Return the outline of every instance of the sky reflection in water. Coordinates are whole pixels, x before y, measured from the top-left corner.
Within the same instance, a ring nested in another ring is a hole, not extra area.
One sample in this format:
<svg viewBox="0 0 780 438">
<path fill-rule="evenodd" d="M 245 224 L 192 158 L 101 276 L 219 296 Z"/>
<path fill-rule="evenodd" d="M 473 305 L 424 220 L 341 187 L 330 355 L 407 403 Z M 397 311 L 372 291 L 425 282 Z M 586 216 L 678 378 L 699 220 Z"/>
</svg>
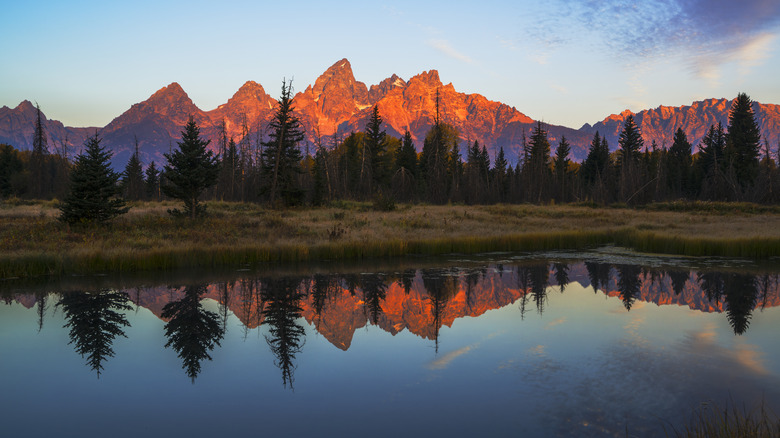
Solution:
<svg viewBox="0 0 780 438">
<path fill-rule="evenodd" d="M 0 412 L 5 436 L 101 436 L 224 435 L 234 433 L 298 435 L 306 433 L 393 436 L 407 434 L 513 436 L 625 436 L 663 436 L 663 426 L 682 424 L 699 403 L 732 401 L 750 406 L 763 401 L 777 412 L 780 407 L 780 356 L 774 336 L 780 323 L 777 271 L 648 267 L 620 261 L 515 260 L 510 262 L 334 274 L 248 276 L 201 284 L 172 283 L 116 289 L 66 286 L 62 289 L 5 287 L 0 293 L 6 304 L 0 306 L 0 372 Z"/>
</svg>

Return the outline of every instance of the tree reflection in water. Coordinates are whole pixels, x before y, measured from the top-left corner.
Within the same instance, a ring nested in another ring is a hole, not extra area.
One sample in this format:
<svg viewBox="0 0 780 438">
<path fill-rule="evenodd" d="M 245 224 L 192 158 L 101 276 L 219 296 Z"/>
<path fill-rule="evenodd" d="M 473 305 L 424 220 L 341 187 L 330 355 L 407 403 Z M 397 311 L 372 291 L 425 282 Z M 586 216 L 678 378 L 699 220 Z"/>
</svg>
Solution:
<svg viewBox="0 0 780 438">
<path fill-rule="evenodd" d="M 639 292 L 641 285 L 640 277 L 641 269 L 638 265 L 625 265 L 621 264 L 616 266 L 618 277 L 617 287 L 625 308 L 630 311 L 631 308 Z"/>
<path fill-rule="evenodd" d="M 98 379 L 104 367 L 103 362 L 115 355 L 112 346 L 115 337 L 120 336 L 126 337 L 123 328 L 130 325 L 125 315 L 120 312 L 132 310 L 128 293 L 109 290 L 103 290 L 94 292 L 78 292 L 64 293 L 57 304 L 63 311 L 66 323 L 63 327 L 70 328 L 69 335 L 70 340 L 69 344 L 75 344 L 75 349 L 82 357 L 86 357 L 87 364 L 96 372 Z"/>
<path fill-rule="evenodd" d="M 564 294 L 565 289 L 569 282 L 569 266 L 567 263 L 557 262 L 553 264 L 554 276 L 559 287 L 559 292 Z"/>
<path fill-rule="evenodd" d="M 454 276 L 445 276 L 441 270 L 431 269 L 422 269 L 421 274 L 424 288 L 427 292 L 431 305 L 431 313 L 432 319 L 431 323 L 432 331 L 431 335 L 434 341 L 435 351 L 438 354 L 439 340 L 439 332 L 442 324 L 441 320 L 449 298 L 457 291 L 457 285 Z"/>
<path fill-rule="evenodd" d="M 263 313 L 264 319 L 262 324 L 268 327 L 269 335 L 265 336 L 266 341 L 275 357 L 275 365 L 281 370 L 284 387 L 288 385 L 293 389 L 295 364 L 295 356 L 301 352 L 305 339 L 305 329 L 295 321 L 301 317 L 302 308 L 300 303 L 304 295 L 298 291 L 301 282 L 301 278 L 286 277 L 286 278 L 263 279 L 261 294 L 266 304 Z"/>
<path fill-rule="evenodd" d="M 371 324 L 377 325 L 379 316 L 382 312 L 381 303 L 386 297 L 386 291 L 388 286 L 379 274 L 363 274 L 360 279 L 363 292 L 364 309 L 367 313 Z"/>
<path fill-rule="evenodd" d="M 162 313 L 162 317 L 170 320 L 164 325 L 165 335 L 168 340 L 164 347 L 171 347 L 178 353 L 178 357 L 182 360 L 182 367 L 193 382 L 201 370 L 201 362 L 205 359 L 212 360 L 209 352 L 219 345 L 224 335 L 224 328 L 217 313 L 204 309 L 200 300 L 206 289 L 204 285 L 185 286 L 184 295 L 181 299 L 169 303 L 164 306 Z"/>
<path fill-rule="evenodd" d="M 157 293 L 157 299 L 169 302 L 162 308 L 166 346 L 176 351 L 187 375 L 194 381 L 201 371 L 201 364 L 222 341 L 231 316 L 240 318 L 245 334 L 259 325 L 267 326 L 266 341 L 282 374 L 283 385 L 293 387 L 297 356 L 305 342 L 305 330 L 300 320 L 304 313 L 317 331 L 323 329 L 334 344 L 348 346 L 355 329 L 366 323 L 395 331 L 405 330 L 434 341 L 437 354 L 440 344 L 440 330 L 445 323 L 463 316 L 475 316 L 513 302 L 519 303 L 521 318 L 532 306 L 541 316 L 550 304 L 550 281 L 564 295 L 578 288 L 569 288 L 570 281 L 576 281 L 608 296 L 619 297 L 627 311 L 632 310 L 636 301 L 683 304 L 705 311 L 722 311 L 736 335 L 744 334 L 749 328 L 754 310 L 778 304 L 778 275 L 774 273 L 754 274 L 707 271 L 693 272 L 678 268 L 643 267 L 626 263 L 613 264 L 590 260 L 580 264 L 542 261 L 527 261 L 514 265 L 487 265 L 464 268 L 443 268 L 405 269 L 394 273 L 348 274 L 316 274 L 306 277 L 240 278 L 227 283 L 218 283 L 208 290 L 219 306 L 219 313 L 206 310 L 200 302 L 208 289 L 203 285 L 188 286 L 183 289 L 166 288 Z M 125 292 L 99 290 L 94 292 L 62 293 L 56 306 L 62 309 L 72 345 L 99 377 L 107 359 L 114 356 L 112 345 L 117 336 L 125 336 L 124 328 L 129 325 L 125 312 L 132 309 L 129 295 Z M 49 295 L 38 291 L 25 296 L 25 305 L 32 307 L 39 331 L 53 312 L 47 312 Z M 0 298 L 7 304 L 22 300 L 22 295 L 10 290 L 0 291 Z M 128 289 L 137 305 L 141 303 L 141 292 L 150 293 L 148 289 L 135 287 Z M 345 324 L 328 322 L 328 318 L 346 318 Z M 363 321 L 352 309 L 362 310 Z M 387 314 L 388 302 L 392 303 L 393 312 Z M 463 297 L 453 300 L 462 291 Z"/>
</svg>

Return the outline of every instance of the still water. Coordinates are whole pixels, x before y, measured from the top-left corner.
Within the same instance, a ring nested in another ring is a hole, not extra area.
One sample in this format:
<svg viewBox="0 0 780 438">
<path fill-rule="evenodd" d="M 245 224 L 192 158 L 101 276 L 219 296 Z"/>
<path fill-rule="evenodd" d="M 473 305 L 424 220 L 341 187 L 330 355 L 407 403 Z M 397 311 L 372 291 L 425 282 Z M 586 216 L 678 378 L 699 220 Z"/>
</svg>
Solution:
<svg viewBox="0 0 780 438">
<path fill-rule="evenodd" d="M 22 284 L 8 279 L 0 282 L 0 437 L 271 436 L 661 436 L 684 423 L 701 403 L 758 405 L 780 412 L 779 267 L 740 260 L 712 260 L 648 257 L 607 249 L 588 253 L 504 254 L 399 262 L 391 266 L 323 266 L 140 278 L 70 277 Z"/>
</svg>

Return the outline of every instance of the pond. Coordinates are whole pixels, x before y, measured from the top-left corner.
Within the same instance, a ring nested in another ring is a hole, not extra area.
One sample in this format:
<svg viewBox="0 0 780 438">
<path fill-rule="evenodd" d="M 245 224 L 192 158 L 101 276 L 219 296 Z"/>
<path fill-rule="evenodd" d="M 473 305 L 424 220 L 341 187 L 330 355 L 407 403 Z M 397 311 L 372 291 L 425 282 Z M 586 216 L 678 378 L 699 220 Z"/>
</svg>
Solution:
<svg viewBox="0 0 780 438">
<path fill-rule="evenodd" d="M 103 276 L 0 281 L 0 416 L 3 437 L 46 437 L 227 436 L 237 434 L 283 436 L 663 436 L 684 426 L 703 403 L 767 408 L 780 413 L 780 350 L 777 335 L 780 324 L 780 266 L 742 260 L 654 257 L 606 248 L 588 253 L 494 254 L 397 261 L 392 264 L 320 265 L 227 272 L 162 274 L 132 278 Z"/>
</svg>

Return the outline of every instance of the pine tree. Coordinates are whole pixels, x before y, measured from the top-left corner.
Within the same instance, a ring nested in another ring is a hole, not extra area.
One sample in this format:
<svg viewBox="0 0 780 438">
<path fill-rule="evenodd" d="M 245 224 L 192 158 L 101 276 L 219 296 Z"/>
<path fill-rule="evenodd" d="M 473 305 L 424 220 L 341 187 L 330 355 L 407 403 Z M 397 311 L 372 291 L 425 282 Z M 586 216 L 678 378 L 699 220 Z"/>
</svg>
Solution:
<svg viewBox="0 0 780 438">
<path fill-rule="evenodd" d="M 569 143 L 563 135 L 556 150 L 556 153 L 554 163 L 555 177 L 558 190 L 557 197 L 557 202 L 564 202 L 568 201 L 569 193 L 571 189 L 568 182 L 569 176 L 569 167 L 570 161 L 568 157 L 571 150 Z"/>
<path fill-rule="evenodd" d="M 717 128 L 715 125 L 711 125 L 708 132 L 702 140 L 703 147 L 701 149 L 698 162 L 706 178 L 711 172 L 723 171 L 725 167 L 724 156 L 724 152 L 726 145 L 726 136 L 722 124 L 718 123 Z"/>
<path fill-rule="evenodd" d="M 549 192 L 550 179 L 551 175 L 550 168 L 550 147 L 547 130 L 543 129 L 541 122 L 537 122 L 532 133 L 529 143 L 528 161 L 524 166 L 523 172 L 527 175 L 525 179 L 529 201 L 539 203 L 547 199 Z"/>
<path fill-rule="evenodd" d="M 291 94 L 292 84 L 287 85 L 283 80 L 281 96 L 278 101 L 278 107 L 269 125 L 269 141 L 262 143 L 264 147 L 262 154 L 263 173 L 266 177 L 262 190 L 270 204 L 275 204 L 280 201 L 288 205 L 300 204 L 303 196 L 303 192 L 297 180 L 300 173 L 301 154 L 297 144 L 304 140 L 304 134 L 299 120 L 295 114 Z"/>
<path fill-rule="evenodd" d="M 411 133 L 407 130 L 403 136 L 401 148 L 398 149 L 396 159 L 396 168 L 399 169 L 403 168 L 416 179 L 418 169 L 417 154 L 412 138 Z"/>
<path fill-rule="evenodd" d="M 506 201 L 509 185 L 509 181 L 507 171 L 508 163 L 506 159 L 503 147 L 500 147 L 495 159 L 493 169 L 493 176 L 496 192 L 498 202 L 504 202 Z"/>
<path fill-rule="evenodd" d="M 148 199 L 155 201 L 159 201 L 161 193 L 160 182 L 161 179 L 159 170 L 157 169 L 154 161 L 152 161 L 147 168 L 145 172 L 145 192 Z"/>
<path fill-rule="evenodd" d="M 458 134 L 455 128 L 443 122 L 436 122 L 427 133 L 423 144 L 423 148 L 420 159 L 421 174 L 425 183 L 428 201 L 434 203 L 442 203 L 447 202 L 449 181 L 449 174 L 448 169 L 450 154 L 453 144 L 457 143 Z"/>
<path fill-rule="evenodd" d="M 313 179 L 312 198 L 312 205 L 319 206 L 325 204 L 328 196 L 327 185 L 327 158 L 328 152 L 321 146 L 319 146 L 316 151 L 312 168 Z"/>
<path fill-rule="evenodd" d="M 168 162 L 165 166 L 165 180 L 162 186 L 163 193 L 171 198 L 178 199 L 184 202 L 184 213 L 177 209 L 168 211 L 174 215 L 184 215 L 193 218 L 204 213 L 206 208 L 199 203 L 199 198 L 204 191 L 215 184 L 218 176 L 219 164 L 212 152 L 206 149 L 211 140 L 203 140 L 200 136 L 200 130 L 193 118 L 191 116 L 182 133 L 182 139 L 178 144 L 178 148 L 169 154 L 163 154 Z"/>
<path fill-rule="evenodd" d="M 619 186 L 620 200 L 627 202 L 634 196 L 639 188 L 639 182 L 641 179 L 639 164 L 640 152 L 643 146 L 643 141 L 639 129 L 634 120 L 633 115 L 629 115 L 626 119 L 619 138 L 618 164 Z"/>
<path fill-rule="evenodd" d="M 70 175 L 70 189 L 63 202 L 59 207 L 61 212 L 59 219 L 70 224 L 81 223 L 104 223 L 119 215 L 128 212 L 125 201 L 116 197 L 121 193 L 118 185 L 119 175 L 111 169 L 110 164 L 111 153 L 101 146 L 97 132 L 93 137 L 88 138 L 85 143 L 85 149 L 76 159 L 75 165 Z"/>
<path fill-rule="evenodd" d="M 411 133 L 407 130 L 402 139 L 401 145 L 396 152 L 396 159 L 395 168 L 392 178 L 393 191 L 396 197 L 403 200 L 411 200 L 414 194 L 414 188 L 418 181 L 418 168 L 417 153 L 412 138 Z"/>
<path fill-rule="evenodd" d="M 470 204 L 474 204 L 486 201 L 487 189 L 487 176 L 485 172 L 485 166 L 478 140 L 475 140 L 472 146 L 468 148 L 466 167 L 466 202 Z"/>
<path fill-rule="evenodd" d="M 49 174 L 47 170 L 47 161 L 49 152 L 47 136 L 43 126 L 43 116 L 39 106 L 36 103 L 36 119 L 34 131 L 32 152 L 30 157 L 29 174 L 30 179 L 28 185 L 30 197 L 36 199 L 43 198 L 49 194 Z"/>
<path fill-rule="evenodd" d="M 760 142 L 760 132 L 754 114 L 750 97 L 744 93 L 740 93 L 732 105 L 729 117 L 729 122 L 727 138 L 727 153 L 736 176 L 738 184 L 744 189 L 752 185 L 758 173 Z"/>
<path fill-rule="evenodd" d="M 374 105 L 371 115 L 366 125 L 366 135 L 364 144 L 364 148 L 367 148 L 370 159 L 370 169 L 374 190 L 381 189 L 387 185 L 388 181 L 388 167 L 386 152 L 387 147 L 386 142 L 386 132 L 381 129 L 382 118 L 379 114 L 378 105 Z"/>
<path fill-rule="evenodd" d="M 7 198 L 16 194 L 17 187 L 15 187 L 14 180 L 18 178 L 21 174 L 23 170 L 23 164 L 19 152 L 15 150 L 12 146 L 5 144 L 0 144 L 0 198 Z"/>
<path fill-rule="evenodd" d="M 582 165 L 580 173 L 583 185 L 587 194 L 595 201 L 604 203 L 609 200 L 608 184 L 611 182 L 612 169 L 609 148 L 605 138 L 601 138 L 597 131 L 592 140 L 587 157 Z"/>
<path fill-rule="evenodd" d="M 728 183 L 727 174 L 727 164 L 725 155 L 726 147 L 726 136 L 722 124 L 718 123 L 717 127 L 711 124 L 709 131 L 702 140 L 702 145 L 699 158 L 697 162 L 698 171 L 702 180 L 699 194 L 700 198 L 710 200 L 729 200 L 734 192 L 734 187 Z"/>
<path fill-rule="evenodd" d="M 138 141 L 136 137 L 134 152 L 128 162 L 122 175 L 122 189 L 125 199 L 134 201 L 141 200 L 144 196 L 144 183 L 143 170 L 139 155 Z"/>
<path fill-rule="evenodd" d="M 688 141 L 685 132 L 679 127 L 674 136 L 674 140 L 672 145 L 668 151 L 666 163 L 666 169 L 667 185 L 674 196 L 688 196 L 690 189 L 690 175 L 692 160 L 692 146 Z"/>
<path fill-rule="evenodd" d="M 447 171 L 449 179 L 450 193 L 449 197 L 451 201 L 462 202 L 461 183 L 463 176 L 463 164 L 457 137 L 450 142 L 450 150 L 448 156 Z"/>
</svg>

